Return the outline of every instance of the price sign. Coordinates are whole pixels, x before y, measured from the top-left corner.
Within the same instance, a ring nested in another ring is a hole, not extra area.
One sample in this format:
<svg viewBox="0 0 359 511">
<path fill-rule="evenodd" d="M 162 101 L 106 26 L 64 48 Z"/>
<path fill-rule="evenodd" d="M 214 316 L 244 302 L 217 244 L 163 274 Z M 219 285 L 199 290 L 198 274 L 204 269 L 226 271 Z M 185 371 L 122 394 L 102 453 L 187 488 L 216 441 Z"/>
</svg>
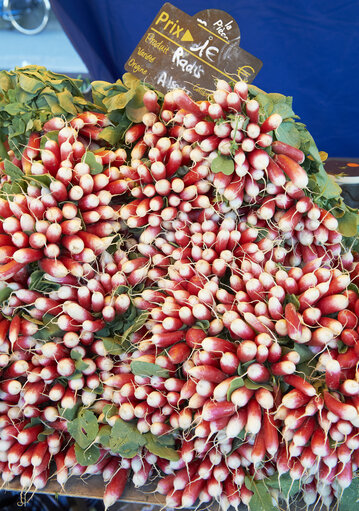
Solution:
<svg viewBox="0 0 359 511">
<path fill-rule="evenodd" d="M 240 31 L 237 23 L 229 14 L 224 11 L 216 9 L 208 9 L 200 12 L 192 17 L 171 4 L 166 2 L 158 13 L 125 65 L 125 69 L 157 89 L 165 93 L 170 89 L 181 88 L 189 92 L 194 99 L 204 99 L 208 94 L 208 89 L 214 89 L 214 78 L 230 81 L 236 81 L 240 79 L 250 83 L 262 67 L 262 61 L 239 47 L 240 37 Z"/>
</svg>

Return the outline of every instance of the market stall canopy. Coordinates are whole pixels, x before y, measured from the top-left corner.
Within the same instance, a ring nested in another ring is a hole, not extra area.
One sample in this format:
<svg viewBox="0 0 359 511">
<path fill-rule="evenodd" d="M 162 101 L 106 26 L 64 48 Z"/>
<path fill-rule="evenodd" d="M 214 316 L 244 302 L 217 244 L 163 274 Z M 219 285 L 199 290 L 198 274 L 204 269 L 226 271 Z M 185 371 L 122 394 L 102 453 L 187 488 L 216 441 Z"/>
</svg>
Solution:
<svg viewBox="0 0 359 511">
<path fill-rule="evenodd" d="M 250 2 L 246 0 L 239 2 L 204 0 L 190 1 L 175 2 L 177 7 L 192 15 L 205 8 L 219 8 L 227 11 L 237 20 L 241 33 L 241 46 L 263 61 L 263 67 L 255 82 L 257 86 L 267 90 L 277 91 L 295 97 L 295 108 L 317 141 L 319 148 L 335 156 L 358 157 L 357 130 L 357 119 L 359 115 L 359 102 L 357 98 L 359 71 L 359 4 L 355 0 L 342 3 L 332 0 L 307 2 L 303 0 L 295 2 L 284 2 L 280 0 Z M 51 0 L 53 8 L 64 29 L 89 70 L 92 79 L 115 82 L 124 71 L 124 64 L 163 4 L 160 0 L 127 2 L 116 0 Z"/>
</svg>

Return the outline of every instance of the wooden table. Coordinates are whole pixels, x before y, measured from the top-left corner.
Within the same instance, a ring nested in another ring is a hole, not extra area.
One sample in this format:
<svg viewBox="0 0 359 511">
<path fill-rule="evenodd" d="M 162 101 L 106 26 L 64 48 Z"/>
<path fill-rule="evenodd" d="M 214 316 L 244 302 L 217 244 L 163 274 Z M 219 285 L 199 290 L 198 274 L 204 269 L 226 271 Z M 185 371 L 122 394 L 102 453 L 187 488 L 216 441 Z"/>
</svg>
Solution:
<svg viewBox="0 0 359 511">
<path fill-rule="evenodd" d="M 102 499 L 104 491 L 104 483 L 101 476 L 89 476 L 82 478 L 73 476 L 69 479 L 64 488 L 59 485 L 56 480 L 49 481 L 45 488 L 40 490 L 36 490 L 37 493 L 63 495 L 69 497 L 92 499 Z M 153 492 L 155 485 L 148 485 L 145 490 L 136 489 L 133 485 L 128 485 L 118 502 L 145 505 L 165 506 L 165 496 Z M 3 486 L 2 490 L 22 492 L 18 477 L 15 480 Z M 116 506 L 112 506 L 110 511 L 116 511 Z"/>
<path fill-rule="evenodd" d="M 359 158 L 328 158 L 325 164 L 325 168 L 328 173 L 334 176 L 341 187 L 344 200 L 347 205 L 355 208 L 359 208 Z"/>
<path fill-rule="evenodd" d="M 89 476 L 84 478 L 76 477 L 71 477 L 63 488 L 54 480 L 50 481 L 45 488 L 37 491 L 37 493 L 43 493 L 65 495 L 70 497 L 93 498 L 102 499 L 104 490 L 104 483 L 101 476 Z M 144 492 L 137 490 L 132 486 L 128 485 L 125 490 L 121 498 L 121 501 L 126 502 L 130 502 L 158 504 L 159 506 L 163 506 L 165 502 L 165 498 L 162 495 L 150 493 L 151 489 L 147 492 Z M 4 490 L 17 491 L 21 491 L 19 480 L 17 477 L 14 481 L 6 484 L 3 488 Z"/>
</svg>

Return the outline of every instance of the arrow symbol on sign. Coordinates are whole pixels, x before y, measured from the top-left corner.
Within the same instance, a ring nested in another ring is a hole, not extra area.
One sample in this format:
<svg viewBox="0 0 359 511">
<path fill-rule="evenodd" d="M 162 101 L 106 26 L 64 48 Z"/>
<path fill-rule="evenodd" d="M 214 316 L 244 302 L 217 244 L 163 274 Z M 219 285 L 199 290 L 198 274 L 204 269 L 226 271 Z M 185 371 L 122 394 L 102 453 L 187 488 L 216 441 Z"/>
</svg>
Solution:
<svg viewBox="0 0 359 511">
<path fill-rule="evenodd" d="M 181 40 L 184 41 L 194 41 L 194 40 L 189 30 L 187 29 L 183 36 Z"/>
</svg>

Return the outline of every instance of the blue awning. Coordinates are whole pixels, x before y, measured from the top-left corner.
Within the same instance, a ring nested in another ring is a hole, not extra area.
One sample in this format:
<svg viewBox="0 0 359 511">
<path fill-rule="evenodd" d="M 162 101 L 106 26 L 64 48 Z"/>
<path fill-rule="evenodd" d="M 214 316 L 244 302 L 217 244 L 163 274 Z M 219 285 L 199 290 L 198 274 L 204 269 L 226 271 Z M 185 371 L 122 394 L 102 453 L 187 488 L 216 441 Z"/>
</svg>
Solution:
<svg viewBox="0 0 359 511">
<path fill-rule="evenodd" d="M 272 0 L 243 0 L 235 2 L 227 0 L 202 0 L 192 1 L 174 2 L 177 7 L 190 14 L 209 8 L 224 9 L 237 20 L 241 31 L 241 44 L 243 48 L 263 61 L 263 67 L 254 83 L 268 92 L 280 92 L 294 97 L 294 110 L 312 133 L 320 150 L 326 151 L 332 156 L 359 157 L 358 129 L 359 107 L 359 4 L 356 0 L 343 2 L 331 0 L 294 1 Z M 51 0 L 53 8 L 65 31 L 88 68 L 92 79 L 99 79 L 113 82 L 124 73 L 124 64 L 162 5 L 163 1 L 79 0 Z"/>
</svg>

